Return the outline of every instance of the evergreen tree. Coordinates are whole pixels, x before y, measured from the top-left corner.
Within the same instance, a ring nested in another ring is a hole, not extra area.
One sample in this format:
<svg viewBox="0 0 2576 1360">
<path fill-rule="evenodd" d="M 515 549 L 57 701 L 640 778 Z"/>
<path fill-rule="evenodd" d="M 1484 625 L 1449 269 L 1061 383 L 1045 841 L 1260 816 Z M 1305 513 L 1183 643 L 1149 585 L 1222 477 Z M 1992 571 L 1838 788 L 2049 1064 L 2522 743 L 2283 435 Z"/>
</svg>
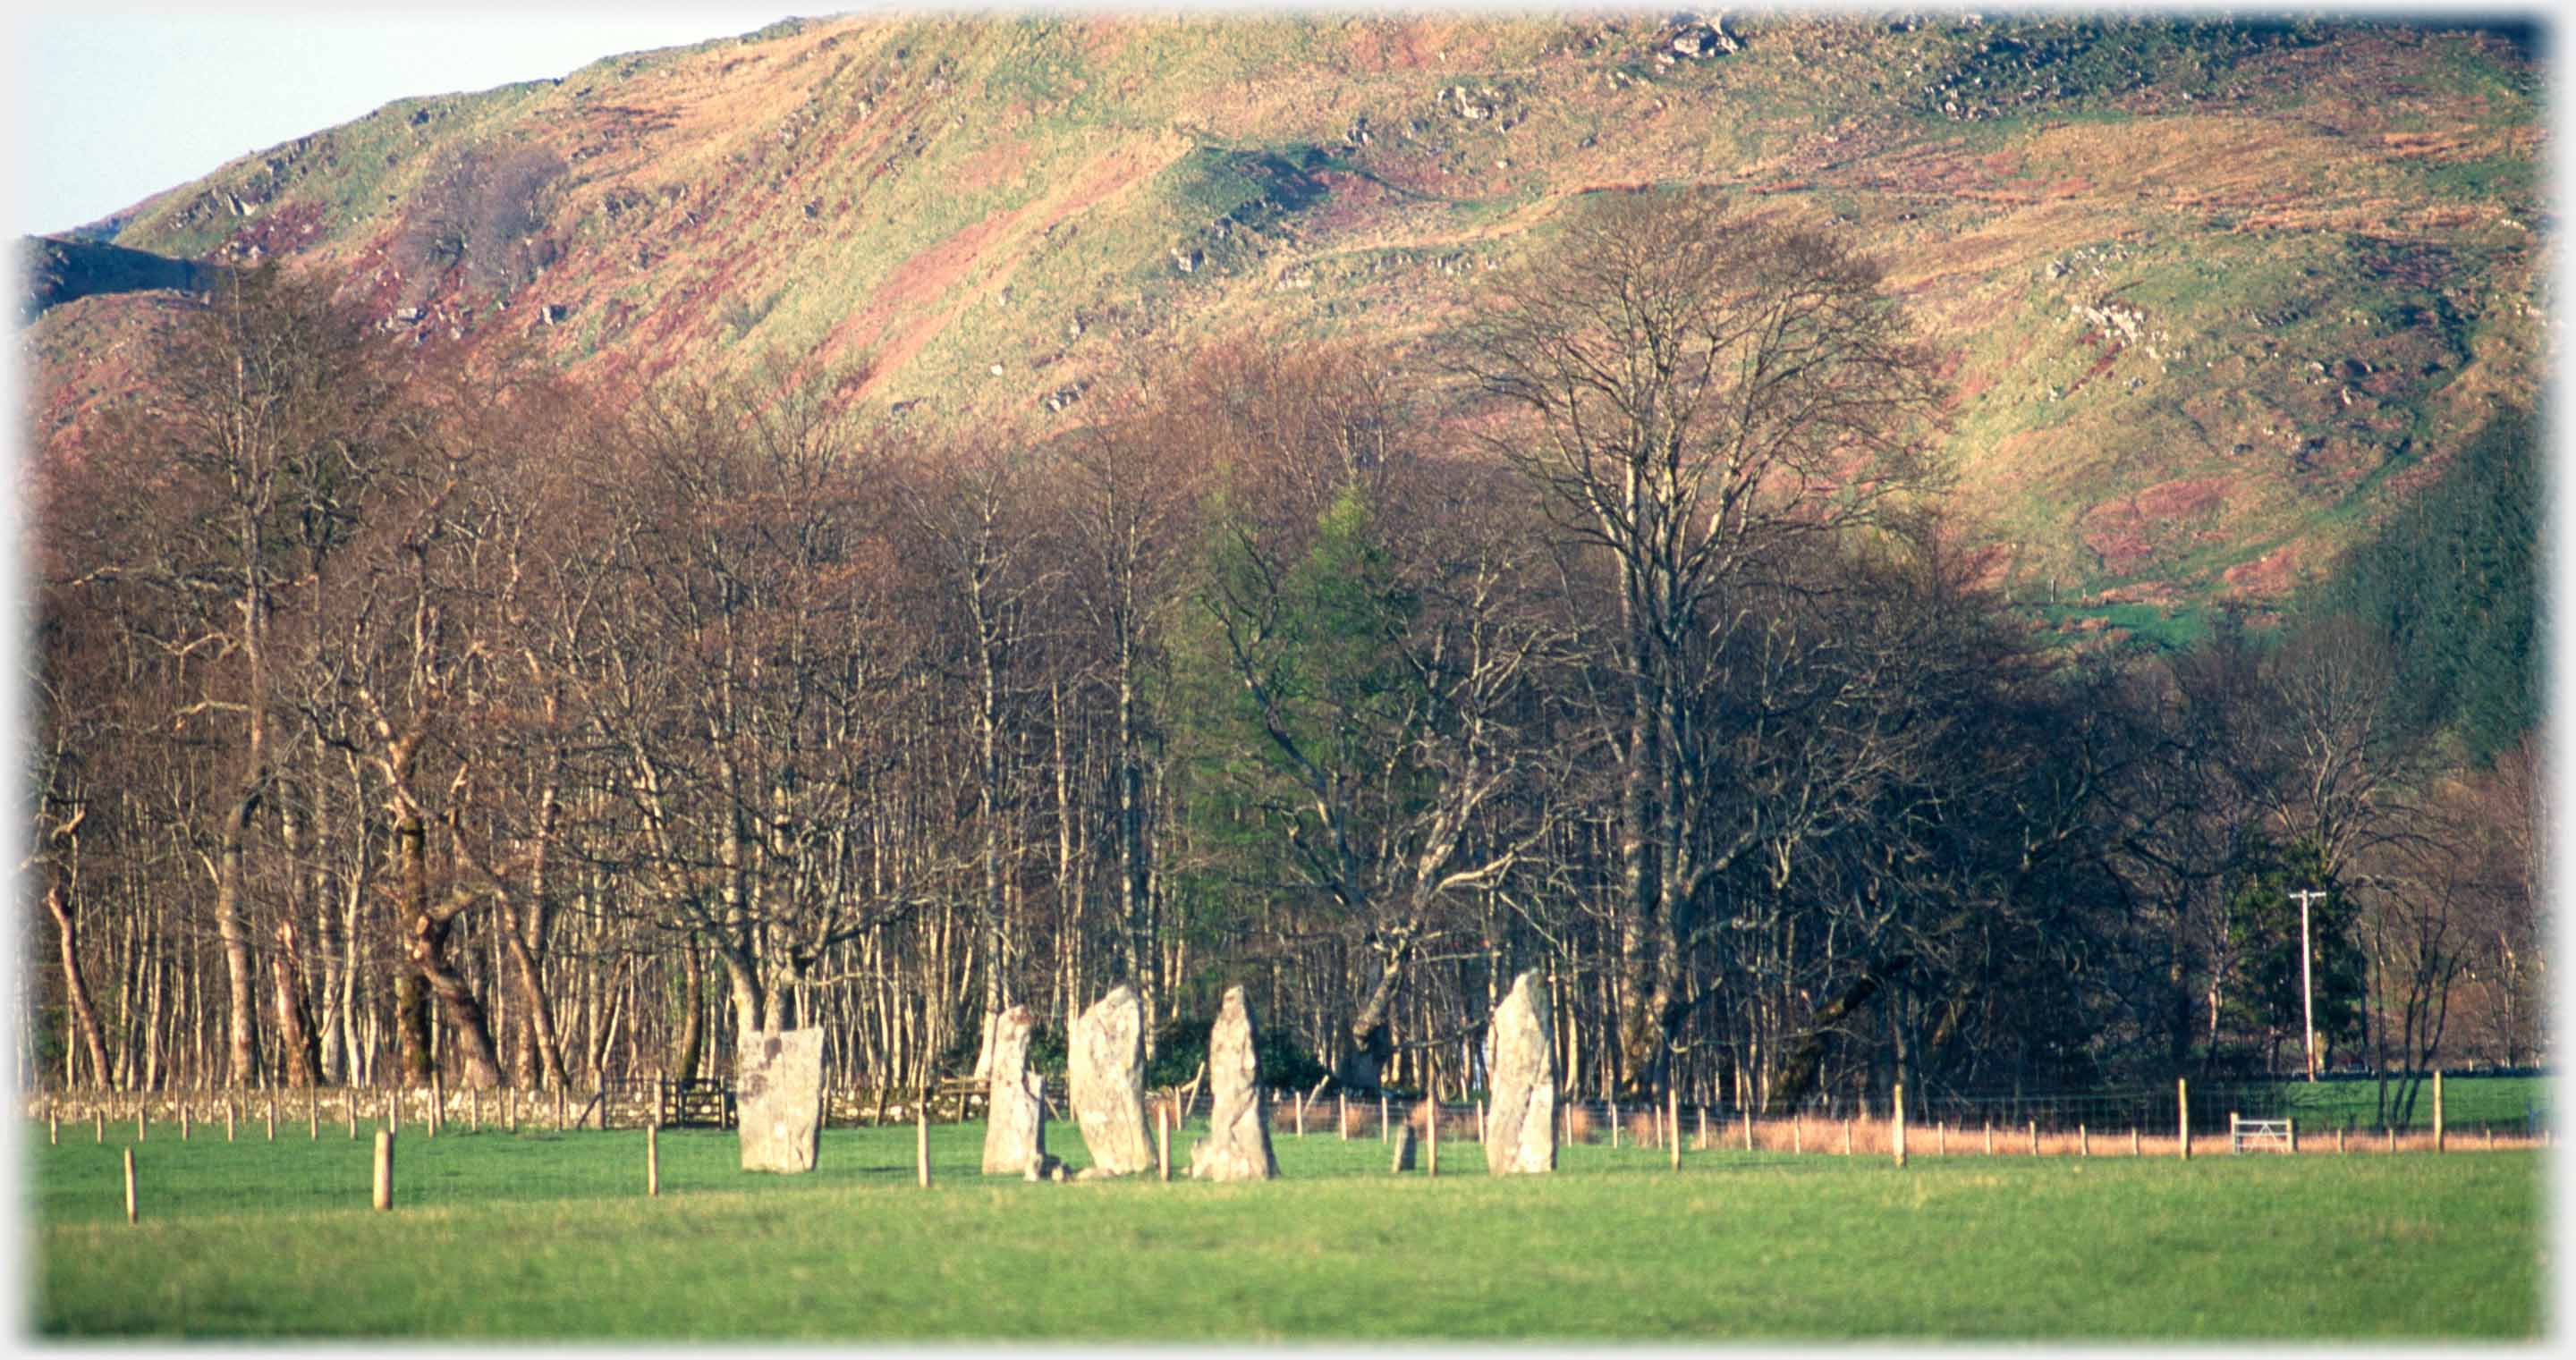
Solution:
<svg viewBox="0 0 2576 1360">
<path fill-rule="evenodd" d="M 2528 412 L 2508 410 L 2484 426 L 2429 488 L 2397 513 L 2301 603 L 2298 613 L 2302 628 L 2341 614 L 2357 617 L 2386 637 L 2400 661 L 2395 698 L 2399 719 L 2412 734 L 2455 730 L 2471 760 L 2483 765 L 2516 742 L 2537 719 L 2540 710 L 2538 531 L 2542 506 L 2536 423 Z"/>
<path fill-rule="evenodd" d="M 2313 993 L 2314 1023 L 2321 1064 L 2339 1045 L 2360 1043 L 2366 964 L 2353 930 L 2359 914 L 2348 891 L 2326 870 L 2319 848 L 2304 839 L 2284 847 L 2259 839 L 2248 847 L 2228 899 L 2228 936 L 2239 974 L 2228 1003 L 2229 1017 L 2239 1025 L 2264 1034 L 2268 1053 L 2283 1040 L 2300 1043 L 2307 991 Z M 2322 892 L 2308 901 L 2306 930 L 2302 932 L 2300 891 Z M 2312 954 L 2303 988 L 2302 942 Z"/>
</svg>

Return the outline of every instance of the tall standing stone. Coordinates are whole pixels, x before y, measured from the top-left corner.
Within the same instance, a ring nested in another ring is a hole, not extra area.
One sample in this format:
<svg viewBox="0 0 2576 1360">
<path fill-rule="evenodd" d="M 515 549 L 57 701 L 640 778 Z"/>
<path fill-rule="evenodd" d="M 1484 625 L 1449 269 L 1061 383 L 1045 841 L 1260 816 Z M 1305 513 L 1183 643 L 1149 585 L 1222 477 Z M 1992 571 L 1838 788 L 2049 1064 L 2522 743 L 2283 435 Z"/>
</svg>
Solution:
<svg viewBox="0 0 2576 1360">
<path fill-rule="evenodd" d="M 1087 1175 L 1110 1176 L 1140 1173 L 1155 1167 L 1155 1158 L 1143 1115 L 1141 1055 L 1142 1017 L 1140 1001 L 1132 989 L 1122 984 L 1085 1011 L 1073 1024 L 1068 1057 L 1070 1100 L 1092 1163 Z"/>
<path fill-rule="evenodd" d="M 1389 1173 L 1400 1173 L 1416 1169 L 1417 1161 L 1416 1154 L 1417 1140 L 1410 1121 L 1395 1126 L 1390 1137 L 1392 1149 Z"/>
<path fill-rule="evenodd" d="M 737 1056 L 736 1084 L 737 1120 L 743 1170 L 806 1173 L 816 1164 L 821 1120 L 823 1031 L 818 1027 L 792 1030 L 759 1032 L 746 1036 Z"/>
<path fill-rule="evenodd" d="M 984 1174 L 1023 1175 L 1033 1164 L 1043 1179 L 1053 1160 L 1045 1150 L 1042 1092 L 1038 1080 L 1026 1069 L 1032 1022 L 1026 1006 L 1016 1004 L 997 1018 L 993 1035 L 988 1076 L 988 1124 L 981 1169 Z"/>
<path fill-rule="evenodd" d="M 1486 1124 L 1485 1153 L 1491 1175 L 1551 1172 L 1555 1167 L 1556 1097 L 1551 1018 L 1547 995 L 1535 971 L 1521 973 L 1490 1022 L 1492 1102 Z"/>
<path fill-rule="evenodd" d="M 1208 1077 L 1212 1098 L 1210 1135 L 1193 1148 L 1189 1172 L 1190 1178 L 1220 1181 L 1270 1179 L 1278 1174 L 1268 1129 L 1266 1098 L 1260 1084 L 1253 1021 L 1243 987 L 1228 988 L 1208 1044 Z"/>
</svg>

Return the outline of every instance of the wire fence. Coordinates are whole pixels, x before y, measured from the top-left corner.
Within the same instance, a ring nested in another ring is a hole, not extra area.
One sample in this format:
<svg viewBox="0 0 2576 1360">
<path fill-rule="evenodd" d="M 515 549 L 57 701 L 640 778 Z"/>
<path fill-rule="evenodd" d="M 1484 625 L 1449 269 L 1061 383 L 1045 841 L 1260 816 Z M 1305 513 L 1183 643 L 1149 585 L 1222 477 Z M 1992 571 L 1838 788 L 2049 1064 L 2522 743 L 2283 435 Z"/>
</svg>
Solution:
<svg viewBox="0 0 2576 1360">
<path fill-rule="evenodd" d="M 729 1095 L 611 1087 L 586 1093 L 443 1092 L 434 1089 L 54 1095 L 36 1097 L 32 1207 L 41 1224 L 362 1210 L 375 1201 L 379 1135 L 389 1135 L 390 1203 L 404 1208 L 715 1193 L 772 1195 L 980 1177 L 985 1128 L 980 1093 L 954 1082 L 929 1089 L 827 1092 L 817 1165 L 806 1175 L 745 1174 Z M 1782 1115 L 1676 1102 L 1560 1101 L 1549 1116 L 1562 1167 L 1582 1172 L 1735 1166 L 1805 1157 L 2005 1157 L 2183 1157 L 2186 1101 L 2192 1154 L 2229 1153 L 2228 1129 L 2239 1120 L 2282 1121 L 2299 1132 L 2281 1151 L 2356 1154 L 2543 1147 L 2550 1140 L 2545 1095 L 2507 1092 L 2476 1106 L 2476 1119 L 2364 1126 L 2307 1093 L 2265 1083 L 2081 1095 L 1938 1096 L 1896 1118 L 1892 1101 L 1819 1102 Z M 1273 1092 L 1268 1122 L 1287 1175 L 1485 1174 L 1486 1105 L 1381 1094 Z M 1162 1139 L 1163 1175 L 1186 1176 L 1190 1146 L 1205 1133 L 1211 1093 L 1199 1086 L 1150 1093 L 1144 1120 Z M 1079 1166 L 1083 1149 L 1068 1110 L 1049 1108 L 1057 1154 Z"/>
</svg>

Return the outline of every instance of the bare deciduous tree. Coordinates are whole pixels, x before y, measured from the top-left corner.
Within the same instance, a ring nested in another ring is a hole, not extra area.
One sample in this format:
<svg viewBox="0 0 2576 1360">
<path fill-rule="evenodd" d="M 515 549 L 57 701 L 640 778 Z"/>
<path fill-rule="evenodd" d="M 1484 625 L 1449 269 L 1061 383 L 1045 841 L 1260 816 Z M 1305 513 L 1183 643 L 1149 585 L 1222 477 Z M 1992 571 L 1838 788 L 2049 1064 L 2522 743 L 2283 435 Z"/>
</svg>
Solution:
<svg viewBox="0 0 2576 1360">
<path fill-rule="evenodd" d="M 1454 350 L 1461 370 L 1521 418 L 1488 439 L 1554 507 L 1557 531 L 1605 561 L 1618 582 L 1615 666 L 1623 686 L 1611 735 L 1620 765 L 1622 1055 L 1630 1085 L 1658 1083 L 1683 1006 L 1682 950 L 1708 889 L 1757 839 L 1742 833 L 1711 838 L 1707 802 L 1715 783 L 1690 762 L 1691 658 L 1711 632 L 1733 624 L 1729 599 L 1763 558 L 1797 540 L 1830 540 L 1873 524 L 1938 483 L 1922 437 L 1940 396 L 1935 363 L 1869 262 L 1819 232 L 1688 196 L 1636 195 L 1600 199 L 1569 221 L 1554 249 L 1505 283 Z"/>
</svg>

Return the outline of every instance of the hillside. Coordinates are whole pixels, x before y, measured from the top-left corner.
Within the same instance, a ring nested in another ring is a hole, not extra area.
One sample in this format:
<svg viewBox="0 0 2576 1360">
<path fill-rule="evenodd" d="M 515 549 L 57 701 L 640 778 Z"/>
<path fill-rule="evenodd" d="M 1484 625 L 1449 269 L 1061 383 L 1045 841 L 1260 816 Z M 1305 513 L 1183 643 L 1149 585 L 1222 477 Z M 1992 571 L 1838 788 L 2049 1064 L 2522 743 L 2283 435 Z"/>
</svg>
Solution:
<svg viewBox="0 0 2576 1360">
<path fill-rule="evenodd" d="M 782 355 L 856 404 L 913 422 L 1044 435 L 1082 419 L 1081 396 L 1140 352 L 1258 328 L 1426 343 L 1577 194 L 1646 184 L 1709 184 L 1840 227 L 1873 251 L 1953 361 L 1952 447 L 1964 516 L 2008 545 L 2004 580 L 2067 627 L 2181 630 L 2212 600 L 2273 601 L 2429 478 L 2501 402 L 2532 402 L 2540 379 L 2540 72 L 2509 34 L 2389 24 L 2248 25 L 2127 19 L 1726 18 L 1722 25 L 1643 18 L 795 20 L 741 38 L 599 61 L 557 80 L 409 101 L 230 164 L 119 215 L 114 245 L 195 262 L 282 258 L 338 278 L 403 344 L 476 347 L 525 340 L 584 380 L 624 389 L 666 373 L 735 374 Z M 30 334 L 40 439 L 75 436 L 81 406 L 110 392 L 139 299 L 106 297 L 51 308 Z"/>
<path fill-rule="evenodd" d="M 187 291 L 204 288 L 208 269 L 196 263 L 147 252 L 68 238 L 36 238 L 23 243 L 21 262 L 27 290 L 21 318 L 28 320 L 59 304 L 94 295 L 159 290 Z"/>
</svg>

